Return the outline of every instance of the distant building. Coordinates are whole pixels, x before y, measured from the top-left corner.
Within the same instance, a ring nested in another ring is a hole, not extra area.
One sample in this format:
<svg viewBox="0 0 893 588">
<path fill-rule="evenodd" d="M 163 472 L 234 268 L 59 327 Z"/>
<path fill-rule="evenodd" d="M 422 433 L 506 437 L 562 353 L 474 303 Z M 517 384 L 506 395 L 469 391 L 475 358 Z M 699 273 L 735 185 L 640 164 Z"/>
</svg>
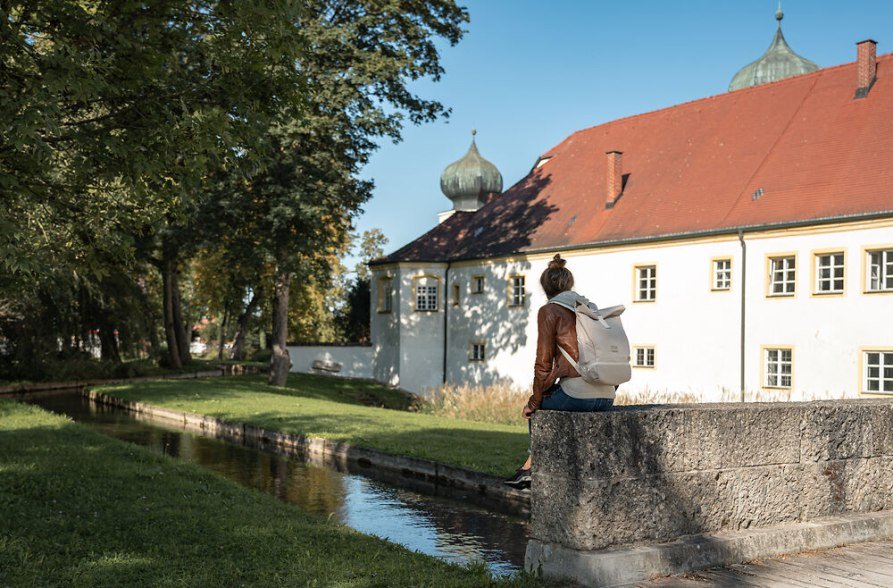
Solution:
<svg viewBox="0 0 893 588">
<path fill-rule="evenodd" d="M 440 185 L 454 205 L 431 231 L 373 264 L 372 352 L 374 378 L 418 392 L 448 382 L 531 384 L 536 339 L 536 311 L 546 300 L 537 280 L 551 257 L 560 251 L 577 279 L 577 290 L 602 306 L 625 304 L 624 322 L 633 346 L 633 378 L 625 390 L 687 393 L 704 400 L 768 397 L 836 397 L 893 392 L 893 54 L 877 58 L 875 41 L 859 42 L 857 62 L 823 69 L 794 53 L 782 37 L 780 12 L 778 31 L 767 53 L 735 75 L 728 93 L 579 130 L 540 157 L 526 177 L 503 193 L 500 172 L 480 155 L 473 139 L 468 154 L 445 170 Z"/>
</svg>

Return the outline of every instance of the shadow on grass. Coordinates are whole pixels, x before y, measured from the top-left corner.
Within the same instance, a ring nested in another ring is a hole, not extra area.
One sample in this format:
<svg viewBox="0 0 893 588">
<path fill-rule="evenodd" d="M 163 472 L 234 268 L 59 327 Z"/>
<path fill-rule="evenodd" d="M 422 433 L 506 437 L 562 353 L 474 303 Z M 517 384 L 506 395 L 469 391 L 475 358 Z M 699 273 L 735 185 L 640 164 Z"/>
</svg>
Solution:
<svg viewBox="0 0 893 588">
<path fill-rule="evenodd" d="M 140 398 L 148 402 L 153 399 L 161 402 L 194 400 L 200 398 L 230 399 L 247 393 L 256 394 L 271 394 L 316 399 L 353 405 L 368 406 L 405 411 L 411 410 L 417 401 L 413 395 L 369 381 L 304 374 L 290 374 L 287 387 L 282 388 L 266 385 L 266 376 L 238 376 L 222 378 L 141 382 L 107 388 L 108 390 L 123 391 L 130 397 L 129 392 L 138 393 Z"/>
</svg>

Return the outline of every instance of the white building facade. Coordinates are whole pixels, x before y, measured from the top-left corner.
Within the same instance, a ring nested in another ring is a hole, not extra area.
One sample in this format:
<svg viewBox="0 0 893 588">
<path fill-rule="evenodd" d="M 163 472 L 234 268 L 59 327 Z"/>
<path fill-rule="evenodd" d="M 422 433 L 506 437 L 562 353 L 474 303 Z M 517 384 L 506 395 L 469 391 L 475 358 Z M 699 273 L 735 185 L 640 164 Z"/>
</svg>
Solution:
<svg viewBox="0 0 893 588">
<path fill-rule="evenodd" d="M 826 69 L 579 131 L 541 157 L 528 177 L 503 193 L 494 168 L 473 149 L 476 160 L 454 163 L 446 171 L 472 176 L 441 178 L 446 195 L 464 204 L 426 235 L 373 264 L 372 353 L 374 378 L 421 394 L 444 383 L 509 384 L 524 389 L 532 383 L 538 308 L 547 302 L 538 279 L 555 252 L 567 259 L 579 292 L 601 306 L 626 305 L 623 321 L 632 346 L 633 378 L 622 390 L 642 399 L 712 401 L 839 398 L 893 393 L 893 115 L 893 58 L 876 59 L 871 41 L 860 44 L 857 63 Z M 469 190 L 477 190 L 479 207 L 469 206 Z"/>
<path fill-rule="evenodd" d="M 675 397 L 712 401 L 746 400 L 839 398 L 893 391 L 893 217 L 865 221 L 752 232 L 690 240 L 632 244 L 562 253 L 575 276 L 576 290 L 602 306 L 625 304 L 623 319 L 632 347 L 633 378 L 623 389 L 646 398 Z M 437 264 L 395 263 L 374 268 L 373 366 L 375 378 L 419 393 L 446 382 L 490 385 L 503 380 L 525 389 L 532 383 L 537 309 L 547 301 L 537 280 L 551 258 L 552 252 L 498 259 Z M 391 292 L 390 312 L 383 304 Z"/>
</svg>

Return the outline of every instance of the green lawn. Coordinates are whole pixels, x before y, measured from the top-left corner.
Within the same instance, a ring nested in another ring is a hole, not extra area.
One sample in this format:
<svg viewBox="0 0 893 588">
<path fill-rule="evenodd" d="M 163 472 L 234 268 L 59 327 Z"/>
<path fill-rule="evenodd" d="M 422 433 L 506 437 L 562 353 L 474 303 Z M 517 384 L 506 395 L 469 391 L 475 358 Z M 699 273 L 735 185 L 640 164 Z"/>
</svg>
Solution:
<svg viewBox="0 0 893 588">
<path fill-rule="evenodd" d="M 32 407 L 0 399 L 0 586 L 454 586 L 459 587 L 497 585 L 482 568 L 466 569 L 408 551 L 394 544 L 358 533 L 326 519 L 309 515 L 268 495 L 240 487 L 198 467 L 102 436 L 65 418 Z M 233 382 L 224 394 L 233 397 L 240 390 L 306 402 L 312 399 L 271 394 L 255 384 Z M 503 583 L 507 585 L 533 584 L 534 579 L 521 577 Z M 199 385 L 193 393 L 208 394 L 211 389 Z"/>
<path fill-rule="evenodd" d="M 452 419 L 407 411 L 409 400 L 405 394 L 370 382 L 291 373 L 287 389 L 266 386 L 262 377 L 217 378 L 201 380 L 142 382 L 119 386 L 108 386 L 97 389 L 111 395 L 163 407 L 253 424 L 273 430 L 327 438 L 392 453 L 434 460 L 501 476 L 509 476 L 526 456 L 528 437 L 526 424 L 519 418 L 518 425 L 503 425 Z"/>
</svg>

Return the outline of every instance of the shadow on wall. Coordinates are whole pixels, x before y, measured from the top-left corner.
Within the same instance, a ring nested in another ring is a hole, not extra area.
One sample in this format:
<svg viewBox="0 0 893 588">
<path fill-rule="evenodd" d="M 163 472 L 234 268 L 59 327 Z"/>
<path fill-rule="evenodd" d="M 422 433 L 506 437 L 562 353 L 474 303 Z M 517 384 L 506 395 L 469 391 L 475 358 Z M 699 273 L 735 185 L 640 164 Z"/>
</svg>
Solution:
<svg viewBox="0 0 893 588">
<path fill-rule="evenodd" d="M 529 361 L 523 361 L 524 351 L 528 346 L 531 316 L 537 312 L 531 300 L 531 289 L 540 287 L 529 273 L 531 263 L 524 261 L 505 264 L 493 265 L 487 268 L 488 283 L 484 293 L 469 295 L 466 303 L 450 308 L 448 382 L 455 383 L 470 383 L 488 386 L 501 383 L 509 385 L 513 383 L 511 376 L 512 365 L 505 363 L 521 361 L 532 368 L 533 354 L 531 349 Z M 512 305 L 511 279 L 517 275 L 525 275 L 525 295 L 522 305 Z M 474 343 L 483 343 L 485 347 L 485 360 L 476 362 L 472 358 Z"/>
<path fill-rule="evenodd" d="M 532 373 L 534 350 L 528 344 L 530 324 L 538 309 L 532 300 L 540 298 L 538 277 L 530 274 L 531 264 L 527 261 L 507 261 L 487 262 L 482 259 L 506 255 L 530 248 L 539 229 L 560 209 L 539 196 L 551 181 L 548 175 L 539 175 L 523 179 L 524 185 L 510 194 L 497 197 L 471 218 L 463 241 L 464 245 L 453 258 L 482 258 L 481 272 L 487 277 L 483 293 L 472 293 L 467 278 L 462 278 L 463 295 L 458 305 L 449 304 L 449 356 L 447 382 L 489 385 L 512 382 L 520 361 Z M 513 297 L 512 280 L 518 276 L 524 276 L 525 296 L 521 304 Z M 480 362 L 470 360 L 474 342 L 485 343 L 486 359 Z M 452 294 L 455 277 L 451 277 L 448 292 Z M 529 348 L 529 353 L 517 354 Z"/>
</svg>

